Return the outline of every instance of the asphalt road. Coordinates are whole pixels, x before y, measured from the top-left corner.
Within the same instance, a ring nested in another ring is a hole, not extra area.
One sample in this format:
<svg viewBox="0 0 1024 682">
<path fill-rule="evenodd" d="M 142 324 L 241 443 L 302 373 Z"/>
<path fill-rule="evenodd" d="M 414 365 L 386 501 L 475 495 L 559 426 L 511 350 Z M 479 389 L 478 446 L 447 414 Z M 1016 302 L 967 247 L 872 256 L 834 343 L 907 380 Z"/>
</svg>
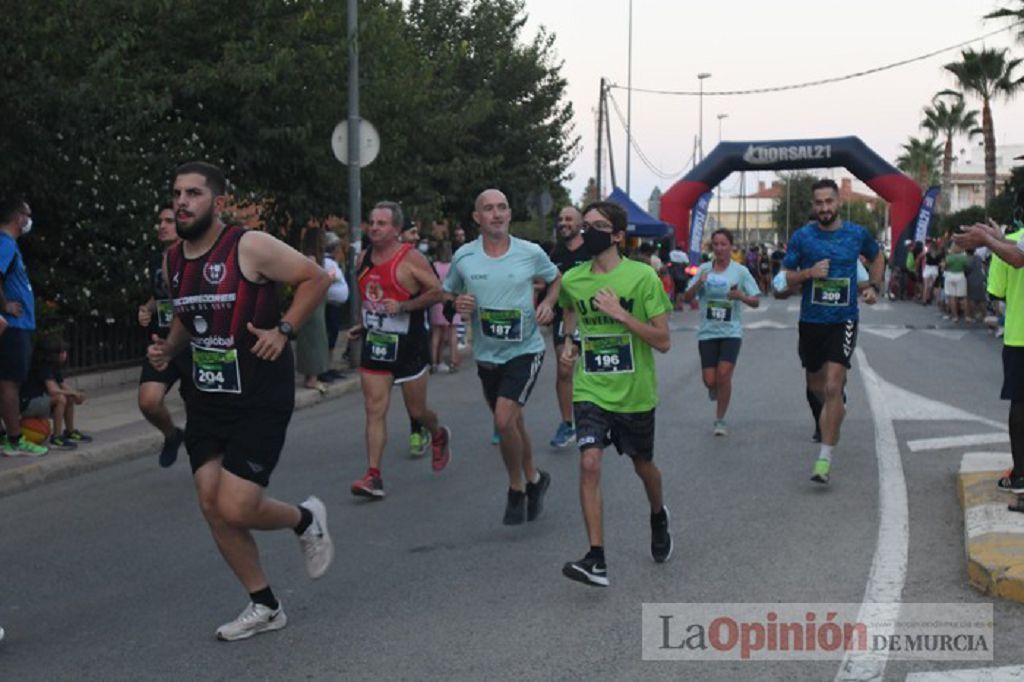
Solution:
<svg viewBox="0 0 1024 682">
<path fill-rule="evenodd" d="M 660 375 L 656 460 L 662 469 L 676 547 L 671 562 L 657 566 L 650 558 L 647 510 L 642 488 L 629 463 L 607 451 L 603 479 L 610 589 L 588 588 L 561 577 L 560 566 L 588 548 L 578 507 L 576 450 L 553 451 L 546 445 L 557 423 L 552 353 L 525 413 L 539 462 L 554 478 L 542 518 L 521 528 L 501 526 L 505 495 L 504 472 L 497 449 L 488 444 L 492 425 L 470 362 L 461 373 L 431 379 L 431 403 L 454 432 L 452 465 L 440 475 L 405 454 L 407 422 L 396 390 L 389 422 L 391 437 L 383 467 L 387 498 L 374 503 L 352 497 L 347 488 L 364 470 L 362 397 L 357 393 L 296 414 L 270 493 L 296 502 L 313 492 L 325 500 L 338 555 L 329 573 L 317 583 L 306 580 L 296 540 L 288 531 L 258 535 L 265 565 L 290 619 L 286 630 L 235 643 L 217 642 L 213 631 L 244 608 L 247 598 L 217 554 L 197 507 L 186 465 L 160 471 L 155 461 L 139 460 L 0 499 L 0 621 L 9 633 L 0 648 L 0 680 L 136 680 L 537 679 L 823 680 L 836 678 L 841 661 L 726 662 L 644 661 L 641 655 L 641 605 L 652 602 L 714 603 L 759 602 L 861 603 L 877 571 L 894 570 L 885 589 L 902 602 L 990 604 L 966 583 L 961 517 L 953 475 L 967 447 L 921 446 L 918 440 L 969 434 L 998 434 L 1008 406 L 997 399 L 1001 376 L 998 343 L 986 331 L 955 328 L 921 306 L 889 303 L 865 313 L 849 388 L 849 408 L 828 489 L 808 481 L 816 451 L 796 348 L 796 304 L 772 300 L 762 310 L 744 314 L 748 327 L 737 370 L 727 438 L 712 437 L 713 408 L 701 386 L 692 311 L 673 318 L 673 349 L 657 359 Z M 889 661 L 873 668 L 875 676 L 903 680 L 907 673 L 1020 663 L 1024 605 L 996 600 L 993 662 Z M 895 434 L 894 461 L 902 466 L 902 479 L 879 467 L 878 414 Z M 899 508 L 880 516 L 880 500 L 903 485 L 907 523 L 899 523 Z M 879 550 L 879 527 L 888 521 L 896 539 Z M 871 572 L 880 555 L 894 551 L 897 559 Z M 877 379 L 872 395 L 866 388 L 867 367 Z M 904 572 L 899 572 L 899 537 L 904 537 Z M 1007 451 L 1005 442 L 980 448 Z"/>
</svg>

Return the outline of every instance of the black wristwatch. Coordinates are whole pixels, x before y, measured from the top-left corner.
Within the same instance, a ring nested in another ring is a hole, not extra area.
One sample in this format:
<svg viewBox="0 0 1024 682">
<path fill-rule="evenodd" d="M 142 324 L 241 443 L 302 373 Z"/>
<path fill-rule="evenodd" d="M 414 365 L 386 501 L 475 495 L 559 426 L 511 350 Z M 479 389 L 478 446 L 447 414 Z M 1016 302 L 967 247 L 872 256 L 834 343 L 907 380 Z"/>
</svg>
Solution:
<svg viewBox="0 0 1024 682">
<path fill-rule="evenodd" d="M 295 332 L 294 328 L 291 323 L 290 323 L 285 320 L 281 320 L 277 325 L 277 330 L 291 340 L 295 339 Z"/>
</svg>

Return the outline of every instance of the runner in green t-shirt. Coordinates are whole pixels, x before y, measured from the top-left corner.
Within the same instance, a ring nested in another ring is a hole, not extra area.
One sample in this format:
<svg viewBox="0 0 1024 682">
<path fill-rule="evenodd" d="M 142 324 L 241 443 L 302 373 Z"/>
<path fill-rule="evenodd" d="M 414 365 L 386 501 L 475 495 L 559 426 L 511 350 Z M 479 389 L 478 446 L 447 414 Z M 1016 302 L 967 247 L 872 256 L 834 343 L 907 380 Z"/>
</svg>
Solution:
<svg viewBox="0 0 1024 682">
<path fill-rule="evenodd" d="M 601 458 L 604 447 L 614 443 L 618 451 L 631 457 L 634 469 L 644 484 L 650 507 L 651 551 L 655 562 L 666 562 L 672 551 L 668 509 L 663 505 L 661 473 L 653 461 L 654 432 L 657 391 L 652 347 L 665 354 L 671 345 L 667 319 L 673 307 L 655 271 L 646 264 L 621 258 L 618 249 L 626 235 L 627 215 L 618 204 L 603 201 L 590 204 L 584 211 L 583 236 L 593 260 L 570 269 L 564 276 L 558 302 L 564 310 L 565 336 L 569 340 L 578 329 L 580 344 L 566 342 L 559 362 L 576 366 L 573 387 L 573 402 L 577 444 L 581 452 L 580 498 L 590 549 L 583 559 L 564 564 L 563 575 L 592 586 L 609 585 L 603 547 L 602 502 L 600 487 Z"/>
</svg>

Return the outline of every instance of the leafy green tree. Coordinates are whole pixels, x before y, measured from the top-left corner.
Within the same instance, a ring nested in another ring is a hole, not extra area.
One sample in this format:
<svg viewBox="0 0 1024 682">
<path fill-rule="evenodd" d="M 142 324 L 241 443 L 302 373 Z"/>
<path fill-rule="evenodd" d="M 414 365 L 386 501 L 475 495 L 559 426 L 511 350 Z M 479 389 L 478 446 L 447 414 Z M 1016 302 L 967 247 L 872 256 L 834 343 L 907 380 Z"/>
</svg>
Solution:
<svg viewBox="0 0 1024 682">
<path fill-rule="evenodd" d="M 951 168 L 953 153 L 953 138 L 958 135 L 966 135 L 969 139 L 981 132 L 977 122 L 978 111 L 968 111 L 962 93 L 946 90 L 935 95 L 930 106 L 924 109 L 924 119 L 921 125 L 934 137 L 944 139 L 942 163 L 942 190 L 940 196 L 941 213 L 949 213 L 951 187 Z"/>
<path fill-rule="evenodd" d="M 932 136 L 923 140 L 912 136 L 900 147 L 905 151 L 896 158 L 896 167 L 912 178 L 924 189 L 939 182 L 938 168 L 943 154 L 942 148 Z"/>
<path fill-rule="evenodd" d="M 599 200 L 599 195 L 595 177 L 589 177 L 580 200 L 580 206 L 584 207 L 590 203 Z"/>
<path fill-rule="evenodd" d="M 811 211 L 813 195 L 811 187 L 819 178 L 804 171 L 778 172 L 781 183 L 781 191 L 778 197 L 774 200 L 772 213 L 773 221 L 779 233 L 786 239 L 797 229 L 807 223 Z"/>
<path fill-rule="evenodd" d="M 1008 50 L 985 49 L 978 51 L 968 49 L 961 51 L 961 61 L 946 64 L 944 68 L 955 76 L 961 89 L 982 99 L 982 128 L 985 150 L 985 201 L 986 205 L 994 198 L 996 182 L 996 146 L 993 119 L 991 109 L 991 101 L 996 98 L 1011 99 L 1024 87 L 1024 76 L 1017 76 L 1016 71 L 1022 60 L 1018 58 L 1007 58 Z"/>
<path fill-rule="evenodd" d="M 877 238 L 881 235 L 885 227 L 885 202 L 880 199 L 872 204 L 860 199 L 851 199 L 841 203 L 840 211 L 842 218 L 865 227 L 871 234 Z"/>
<path fill-rule="evenodd" d="M 7 38 L 0 43 L 0 98 L 5 102 L 0 192 L 24 192 L 32 203 L 38 227 L 24 245 L 38 293 L 66 312 L 114 318 L 129 313 L 146 293 L 146 264 L 155 247 L 154 216 L 175 165 L 200 157 L 224 167 L 236 199 L 260 205 L 268 231 L 291 238 L 310 215 L 345 214 L 347 170 L 333 158 L 329 145 L 331 130 L 346 117 L 347 49 L 345 3 L 316 0 L 249 0 L 243 14 L 231 0 L 50 0 L 45 3 L 3 3 Z M 552 35 L 543 31 L 529 41 L 523 37 L 525 14 L 520 0 L 417 0 L 366 0 L 360 3 L 361 112 L 382 134 L 382 153 L 362 174 L 366 203 L 385 198 L 399 200 L 421 215 L 456 215 L 466 221 L 476 193 L 488 186 L 502 187 L 525 217 L 525 196 L 546 189 L 557 197 L 578 147 Z"/>
</svg>

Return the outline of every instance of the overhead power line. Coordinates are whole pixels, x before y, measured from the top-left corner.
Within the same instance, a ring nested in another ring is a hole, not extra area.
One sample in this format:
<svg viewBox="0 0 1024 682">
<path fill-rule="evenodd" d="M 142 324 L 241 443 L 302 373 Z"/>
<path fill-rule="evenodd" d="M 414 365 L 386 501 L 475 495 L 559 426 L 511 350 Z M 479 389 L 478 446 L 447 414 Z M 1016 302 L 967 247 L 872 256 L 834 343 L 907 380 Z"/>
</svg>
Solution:
<svg viewBox="0 0 1024 682">
<path fill-rule="evenodd" d="M 641 149 L 638 144 L 635 137 L 630 137 L 631 146 L 645 166 L 654 174 L 659 177 L 666 180 L 672 180 L 684 174 L 693 161 L 693 155 L 689 158 L 681 170 L 674 173 L 668 173 L 657 168 Z M 621 125 L 626 129 L 626 120 L 615 98 L 609 92 L 607 100 L 610 100 Z"/>
<path fill-rule="evenodd" d="M 1015 28 L 1024 24 L 1024 22 L 1016 22 L 1007 26 L 980 36 L 918 56 L 885 65 L 840 76 L 795 84 L 742 90 L 704 91 L 702 96 L 735 96 L 761 94 L 807 88 L 854 79 L 877 73 L 927 59 L 946 52 L 957 49 L 970 44 Z M 634 87 L 631 91 L 644 93 L 683 96 L 701 96 L 700 91 L 682 91 L 638 88 Z M 607 87 L 626 90 L 626 86 L 610 83 Z"/>
</svg>

